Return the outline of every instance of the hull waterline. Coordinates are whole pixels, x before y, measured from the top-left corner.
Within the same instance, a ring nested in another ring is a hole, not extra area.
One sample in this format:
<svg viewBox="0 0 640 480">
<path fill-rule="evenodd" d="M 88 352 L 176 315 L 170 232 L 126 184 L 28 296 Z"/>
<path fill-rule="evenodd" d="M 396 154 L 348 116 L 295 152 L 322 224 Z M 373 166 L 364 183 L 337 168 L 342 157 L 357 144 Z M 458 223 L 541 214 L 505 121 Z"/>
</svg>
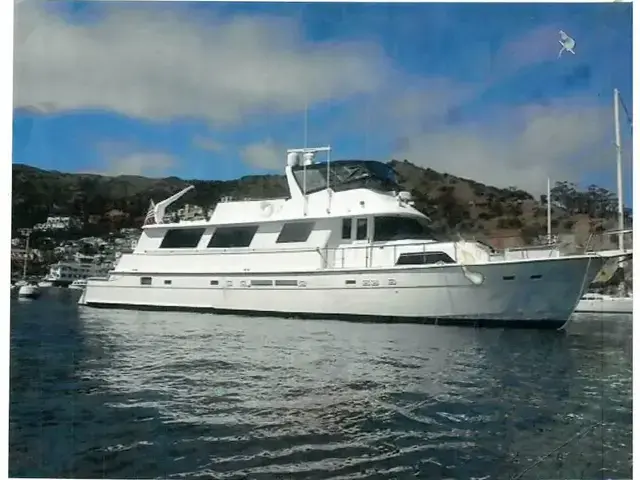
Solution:
<svg viewBox="0 0 640 480">
<path fill-rule="evenodd" d="M 115 272 L 107 279 L 90 279 L 79 303 L 93 307 L 188 311 L 270 316 L 453 325 L 546 328 L 560 328 L 568 321 L 585 289 L 602 265 L 598 258 L 582 257 L 546 260 L 496 263 L 466 266 L 454 265 L 426 267 L 354 270 L 350 271 L 326 270 L 311 272 L 237 274 L 188 274 L 119 274 Z M 140 285 L 141 277 L 152 280 L 150 285 Z"/>
</svg>

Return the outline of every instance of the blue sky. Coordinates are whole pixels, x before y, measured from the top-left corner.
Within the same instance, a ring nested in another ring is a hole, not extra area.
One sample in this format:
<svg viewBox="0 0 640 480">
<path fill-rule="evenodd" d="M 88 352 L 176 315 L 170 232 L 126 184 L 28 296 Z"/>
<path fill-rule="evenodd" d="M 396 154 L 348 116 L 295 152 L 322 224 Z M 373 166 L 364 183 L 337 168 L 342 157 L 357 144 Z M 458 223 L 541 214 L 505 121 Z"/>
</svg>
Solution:
<svg viewBox="0 0 640 480">
<path fill-rule="evenodd" d="M 618 87 L 626 104 L 631 107 L 631 4 L 359 4 L 103 2 L 42 2 L 31 0 L 16 5 L 14 162 L 63 171 L 211 179 L 229 179 L 252 173 L 281 173 L 285 159 L 284 149 L 304 146 L 304 108 L 307 104 L 307 145 L 333 145 L 333 158 L 406 158 L 416 164 L 500 186 L 515 185 L 539 194 L 546 188 L 546 177 L 615 188 L 612 89 Z M 630 127 L 622 116 L 626 198 L 630 203 L 631 167 Z M 558 59 L 560 29 L 576 40 L 575 55 L 566 52 Z"/>
</svg>

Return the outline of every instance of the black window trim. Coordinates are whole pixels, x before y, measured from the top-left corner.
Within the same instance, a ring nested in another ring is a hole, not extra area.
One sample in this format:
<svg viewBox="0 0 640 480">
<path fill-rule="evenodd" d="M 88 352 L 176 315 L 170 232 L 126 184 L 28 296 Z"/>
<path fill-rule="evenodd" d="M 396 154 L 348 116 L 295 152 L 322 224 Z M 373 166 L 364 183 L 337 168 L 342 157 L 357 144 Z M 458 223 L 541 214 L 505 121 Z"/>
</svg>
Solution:
<svg viewBox="0 0 640 480">
<path fill-rule="evenodd" d="M 426 251 L 422 252 L 409 252 L 401 253 L 396 261 L 396 265 L 426 265 L 449 264 L 454 264 L 456 263 L 454 259 L 446 253 L 442 251 Z M 436 258 L 436 260 L 428 261 L 429 257 Z M 411 261 L 411 259 L 418 259 L 419 261 L 415 262 Z"/>
<path fill-rule="evenodd" d="M 373 228 L 372 243 L 383 243 L 398 240 L 405 240 L 407 239 L 420 241 L 421 240 L 436 240 L 439 238 L 432 229 L 429 223 L 426 219 L 412 215 L 403 215 L 390 214 L 386 215 L 377 215 L 373 216 Z M 423 227 L 423 234 L 418 236 L 414 235 L 407 236 L 406 238 L 402 238 L 380 239 L 379 221 L 384 221 L 388 219 L 405 220 L 413 221 L 419 224 Z M 415 252 L 419 254 L 423 252 Z"/>
<path fill-rule="evenodd" d="M 211 249 L 213 248 L 217 249 L 240 248 L 248 248 L 252 243 L 259 228 L 259 225 L 251 224 L 244 225 L 226 225 L 216 226 L 207 244 L 207 249 Z M 240 246 L 236 245 L 226 246 L 222 246 L 212 245 L 219 231 L 230 231 L 235 229 L 238 230 L 243 230 L 248 231 L 252 230 L 251 237 L 248 244 Z"/>
<path fill-rule="evenodd" d="M 354 217 L 355 222 L 355 226 L 353 227 L 355 230 L 355 236 L 354 240 L 357 241 L 367 241 L 369 238 L 369 217 L 367 216 L 357 216 L 359 217 Z M 364 221 L 364 223 L 365 233 L 364 238 L 359 238 L 358 235 L 358 229 L 360 221 Z"/>
<path fill-rule="evenodd" d="M 190 227 L 186 228 L 171 228 L 166 231 L 162 239 L 158 248 L 163 250 L 184 249 L 192 249 L 197 248 L 202 238 L 206 231 L 206 227 Z M 197 240 L 194 245 L 190 245 L 194 242 L 192 242 L 187 246 L 163 246 L 167 238 L 171 238 L 170 235 L 174 232 L 200 232 Z"/>
<path fill-rule="evenodd" d="M 307 242 L 313 231 L 316 223 L 315 221 L 293 221 L 284 223 L 276 240 L 276 244 L 295 243 L 303 243 Z M 306 235 L 303 240 L 301 239 L 303 235 L 297 238 L 289 239 L 282 240 L 281 237 L 288 232 L 285 230 L 287 227 L 292 228 L 298 227 L 299 226 L 307 226 Z"/>
<path fill-rule="evenodd" d="M 342 220 L 341 240 L 350 240 L 352 239 L 353 221 L 353 217 L 344 217 Z M 348 236 L 346 237 L 344 236 L 345 232 L 345 228 L 348 223 Z"/>
</svg>

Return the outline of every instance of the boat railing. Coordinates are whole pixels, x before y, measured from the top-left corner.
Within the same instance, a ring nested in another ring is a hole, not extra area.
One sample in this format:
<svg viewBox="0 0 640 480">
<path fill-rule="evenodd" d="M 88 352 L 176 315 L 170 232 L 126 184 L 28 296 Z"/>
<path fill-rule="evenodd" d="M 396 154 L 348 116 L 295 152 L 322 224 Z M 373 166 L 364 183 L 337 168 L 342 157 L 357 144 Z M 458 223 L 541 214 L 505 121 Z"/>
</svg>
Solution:
<svg viewBox="0 0 640 480">
<path fill-rule="evenodd" d="M 452 248 L 454 260 L 459 263 L 473 263 L 480 260 L 477 253 L 464 248 L 461 243 L 453 241 L 439 242 L 417 241 L 399 244 L 349 244 L 337 246 L 322 246 L 263 249 L 253 248 L 187 249 L 157 249 L 138 252 L 132 255 L 164 256 L 177 255 L 193 256 L 210 255 L 238 256 L 255 255 L 263 256 L 312 253 L 318 255 L 318 268 L 368 268 L 374 266 L 394 266 L 401 253 L 425 253 L 436 250 L 438 245 L 447 245 L 450 252 Z M 565 255 L 566 243 L 553 243 L 544 245 L 537 245 L 490 250 L 486 245 L 480 244 L 487 255 L 488 261 L 530 260 L 559 257 Z"/>
<path fill-rule="evenodd" d="M 610 237 L 622 237 L 622 251 L 632 251 L 633 245 L 633 229 L 624 229 L 622 230 L 612 230 L 596 233 L 592 232 L 589 236 L 587 241 L 583 248 L 583 252 L 596 252 L 600 250 L 620 250 L 620 247 L 618 238 L 613 239 Z"/>
<path fill-rule="evenodd" d="M 264 201 L 281 200 L 285 200 L 289 198 L 288 196 L 282 196 L 266 197 L 236 196 L 224 196 L 220 198 L 219 203 L 241 202 L 244 201 Z"/>
<path fill-rule="evenodd" d="M 165 255 L 170 254 L 193 255 L 205 255 L 218 254 L 233 255 L 231 254 L 243 255 L 248 253 L 259 254 L 272 254 L 293 253 L 326 251 L 327 249 L 334 250 L 361 250 L 369 248 L 382 249 L 419 246 L 426 247 L 427 245 L 450 244 L 454 242 L 437 242 L 427 243 L 423 242 L 406 243 L 395 245 L 379 245 L 375 244 L 359 245 L 348 244 L 335 247 L 311 247 L 266 249 L 258 248 L 210 248 L 202 250 L 176 249 L 161 249 L 145 250 L 136 254 L 141 255 Z"/>
<path fill-rule="evenodd" d="M 459 261 L 462 256 L 456 242 L 421 242 L 385 245 L 373 244 L 355 245 L 351 244 L 336 246 L 268 249 L 235 248 L 227 249 L 187 250 L 177 249 L 149 250 L 137 253 L 137 255 L 167 256 L 172 254 L 189 255 L 223 255 L 227 256 L 236 255 L 272 255 L 313 253 L 318 255 L 320 263 L 319 267 L 323 269 L 330 268 L 354 268 L 371 267 L 375 264 L 379 266 L 394 266 L 400 253 L 426 253 L 433 250 L 434 245 L 442 244 L 453 245 L 455 261 Z"/>
</svg>

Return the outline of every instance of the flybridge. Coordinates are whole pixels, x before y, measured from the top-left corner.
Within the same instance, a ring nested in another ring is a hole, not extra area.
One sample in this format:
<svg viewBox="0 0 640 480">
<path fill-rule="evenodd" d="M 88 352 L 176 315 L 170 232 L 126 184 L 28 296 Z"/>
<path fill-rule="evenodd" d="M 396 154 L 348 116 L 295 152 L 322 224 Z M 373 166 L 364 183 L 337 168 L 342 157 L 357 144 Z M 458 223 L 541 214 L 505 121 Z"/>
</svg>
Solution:
<svg viewBox="0 0 640 480">
<path fill-rule="evenodd" d="M 390 214 L 394 212 L 399 213 L 398 208 L 413 205 L 410 193 L 403 191 L 401 186 L 397 183 L 395 172 L 390 165 L 378 161 L 366 160 L 343 160 L 331 161 L 331 147 L 325 147 L 287 149 L 287 161 L 285 173 L 289 191 L 289 197 L 273 199 L 235 199 L 225 198 L 220 201 L 209 219 L 194 223 L 231 223 L 239 221 L 256 221 L 260 222 L 300 218 L 352 215 L 356 208 L 361 215 L 374 212 Z M 194 187 L 190 186 L 156 205 L 152 204 L 147 215 L 147 220 L 158 225 L 167 225 L 163 220 L 166 209 Z M 326 161 L 315 163 L 317 153 L 326 153 Z M 335 204 L 336 194 L 340 197 L 341 201 Z M 188 226 L 180 224 L 180 228 Z"/>
</svg>

